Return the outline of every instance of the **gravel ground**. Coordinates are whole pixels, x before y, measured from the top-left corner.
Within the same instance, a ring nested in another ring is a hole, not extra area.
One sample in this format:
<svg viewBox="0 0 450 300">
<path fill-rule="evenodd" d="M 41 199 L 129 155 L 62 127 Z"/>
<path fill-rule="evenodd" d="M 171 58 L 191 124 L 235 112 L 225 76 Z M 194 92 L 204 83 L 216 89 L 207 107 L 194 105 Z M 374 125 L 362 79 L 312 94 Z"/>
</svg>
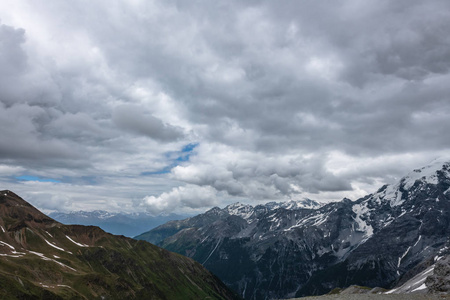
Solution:
<svg viewBox="0 0 450 300">
<path fill-rule="evenodd" d="M 379 294 L 353 294 L 349 295 L 334 295 L 316 296 L 299 298 L 291 299 L 289 300 L 437 300 L 450 299 L 450 295 L 438 295 L 416 294 L 391 294 L 387 295 Z"/>
</svg>

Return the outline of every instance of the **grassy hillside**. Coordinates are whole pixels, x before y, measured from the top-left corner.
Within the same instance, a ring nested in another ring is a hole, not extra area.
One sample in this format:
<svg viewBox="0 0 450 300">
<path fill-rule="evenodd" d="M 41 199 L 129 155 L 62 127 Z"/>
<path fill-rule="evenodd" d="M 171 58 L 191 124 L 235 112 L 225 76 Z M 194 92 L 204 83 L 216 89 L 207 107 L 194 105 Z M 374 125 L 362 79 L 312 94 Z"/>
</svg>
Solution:
<svg viewBox="0 0 450 300">
<path fill-rule="evenodd" d="M 97 227 L 76 225 L 63 225 L 44 215 L 25 201 L 10 191 L 0 191 L 0 299 L 187 299 L 237 299 L 238 297 L 213 275 L 207 271 L 198 263 L 186 257 L 167 251 L 148 243 L 106 233 Z"/>
</svg>

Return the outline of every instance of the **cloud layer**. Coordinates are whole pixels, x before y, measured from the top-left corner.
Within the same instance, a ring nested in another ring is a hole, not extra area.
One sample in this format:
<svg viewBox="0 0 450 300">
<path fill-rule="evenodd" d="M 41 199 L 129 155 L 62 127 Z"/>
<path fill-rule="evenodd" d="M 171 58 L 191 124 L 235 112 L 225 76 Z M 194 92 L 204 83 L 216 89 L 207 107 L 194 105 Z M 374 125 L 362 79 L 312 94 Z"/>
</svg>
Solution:
<svg viewBox="0 0 450 300">
<path fill-rule="evenodd" d="M 391 182 L 411 169 L 424 165 L 436 157 L 449 155 L 450 139 L 446 138 L 450 124 L 450 4 L 446 1 L 362 1 L 343 0 L 332 4 L 318 1 L 284 1 L 280 3 L 261 1 L 202 1 L 194 3 L 179 1 L 78 1 L 74 4 L 48 0 L 45 5 L 32 2 L 7 0 L 0 4 L 0 179 L 3 187 L 22 193 L 42 208 L 55 210 L 98 209 L 135 211 L 145 209 L 153 213 L 193 211 L 238 200 L 243 201 L 283 200 L 309 197 L 325 201 L 338 200 L 342 197 L 356 198 L 374 190 L 382 183 Z M 58 182 L 20 181 L 20 176 L 54 179 Z M 198 145 L 193 148 L 184 151 L 185 145 Z"/>
</svg>

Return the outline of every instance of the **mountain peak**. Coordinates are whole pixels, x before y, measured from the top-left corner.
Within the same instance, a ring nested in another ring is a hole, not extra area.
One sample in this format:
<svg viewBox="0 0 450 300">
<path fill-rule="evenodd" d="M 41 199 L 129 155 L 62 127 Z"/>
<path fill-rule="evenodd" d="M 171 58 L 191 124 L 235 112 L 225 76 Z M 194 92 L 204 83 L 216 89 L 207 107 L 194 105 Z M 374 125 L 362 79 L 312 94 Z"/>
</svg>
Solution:
<svg viewBox="0 0 450 300">
<path fill-rule="evenodd" d="M 0 212 L 0 224 L 7 230 L 11 229 L 12 230 L 24 227 L 37 227 L 42 228 L 55 225 L 59 223 L 44 214 L 13 192 L 8 190 L 0 191 Z"/>
<path fill-rule="evenodd" d="M 428 165 L 419 169 L 415 169 L 406 176 L 402 178 L 400 182 L 402 183 L 405 189 L 411 188 L 417 180 L 423 181 L 423 182 L 431 184 L 437 184 L 439 179 L 439 174 L 443 174 L 446 178 L 450 178 L 450 159 L 437 159 L 433 161 Z"/>
<path fill-rule="evenodd" d="M 253 213 L 253 206 L 247 204 L 243 204 L 238 202 L 236 202 L 225 207 L 224 210 L 228 212 L 230 215 L 234 215 L 239 216 L 245 219 L 248 219 Z"/>
<path fill-rule="evenodd" d="M 408 197 L 408 194 L 413 192 L 416 193 L 430 184 L 432 185 L 436 185 L 443 181 L 447 181 L 450 185 L 450 160 L 441 158 L 433 161 L 428 165 L 419 169 L 415 169 L 400 179 L 397 183 L 389 185 L 385 185 L 376 192 L 372 197 L 378 203 L 389 201 L 391 207 L 399 206 L 403 204 Z"/>
</svg>

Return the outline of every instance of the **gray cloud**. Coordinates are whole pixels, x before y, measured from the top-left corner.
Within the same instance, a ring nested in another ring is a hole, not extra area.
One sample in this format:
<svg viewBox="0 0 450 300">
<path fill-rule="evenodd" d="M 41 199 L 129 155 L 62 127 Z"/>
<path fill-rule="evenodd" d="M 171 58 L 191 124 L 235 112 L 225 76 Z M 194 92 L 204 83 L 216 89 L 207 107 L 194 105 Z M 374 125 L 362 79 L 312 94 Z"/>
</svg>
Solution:
<svg viewBox="0 0 450 300">
<path fill-rule="evenodd" d="M 0 176 L 6 185 L 14 181 L 13 176 L 27 173 L 66 180 L 53 199 L 66 189 L 78 201 L 83 201 L 72 187 L 88 182 L 96 186 L 90 191 L 105 200 L 120 180 L 136 189 L 131 200 L 122 189 L 115 201 L 132 210 L 143 208 L 125 204 L 140 202 L 156 212 L 165 200 L 167 209 L 195 209 L 212 204 L 207 201 L 194 202 L 193 191 L 204 191 L 218 203 L 227 199 L 286 199 L 307 196 L 328 200 L 344 195 L 355 198 L 449 151 L 450 139 L 445 138 L 450 127 L 450 33 L 450 3 L 444 0 L 420 1 L 369 1 L 343 0 L 332 4 L 315 1 L 284 1 L 280 3 L 262 1 L 188 2 L 174 1 L 110 3 L 106 1 L 67 3 L 51 1 L 43 5 L 18 1 L 0 5 L 0 165 L 8 175 Z M 175 160 L 167 153 L 177 153 L 190 142 L 200 145 L 188 159 Z M 90 196 L 86 199 L 97 206 L 106 205 Z M 117 173 L 121 179 L 112 180 Z"/>
<path fill-rule="evenodd" d="M 21 47 L 21 44 L 25 41 L 23 29 L 16 29 L 13 27 L 2 24 L 0 26 L 0 64 L 3 66 L 1 70 L 2 77 L 11 76 L 16 76 L 22 73 L 26 69 L 27 63 L 27 58 L 26 54 Z M 6 88 L 6 85 L 3 87 Z"/>
<path fill-rule="evenodd" d="M 164 142 L 174 141 L 183 137 L 183 134 L 180 128 L 175 127 L 169 124 L 165 124 L 159 119 L 150 114 L 144 114 L 138 107 L 130 106 L 121 106 L 114 109 L 112 119 L 116 125 L 128 131 L 147 136 L 159 141 Z"/>
<path fill-rule="evenodd" d="M 234 149 L 216 145 L 210 145 L 206 147 L 199 145 L 198 156 L 194 157 L 189 165 L 175 167 L 172 171 L 173 178 L 192 184 L 203 186 L 211 186 L 219 191 L 223 191 L 233 196 L 249 197 L 253 199 L 275 199 L 295 197 L 302 193 L 316 194 L 322 191 L 338 191 L 351 190 L 352 188 L 347 180 L 338 177 L 326 170 L 324 158 L 316 157 L 305 159 L 299 155 L 287 156 L 269 156 L 247 152 L 238 152 Z"/>
</svg>

